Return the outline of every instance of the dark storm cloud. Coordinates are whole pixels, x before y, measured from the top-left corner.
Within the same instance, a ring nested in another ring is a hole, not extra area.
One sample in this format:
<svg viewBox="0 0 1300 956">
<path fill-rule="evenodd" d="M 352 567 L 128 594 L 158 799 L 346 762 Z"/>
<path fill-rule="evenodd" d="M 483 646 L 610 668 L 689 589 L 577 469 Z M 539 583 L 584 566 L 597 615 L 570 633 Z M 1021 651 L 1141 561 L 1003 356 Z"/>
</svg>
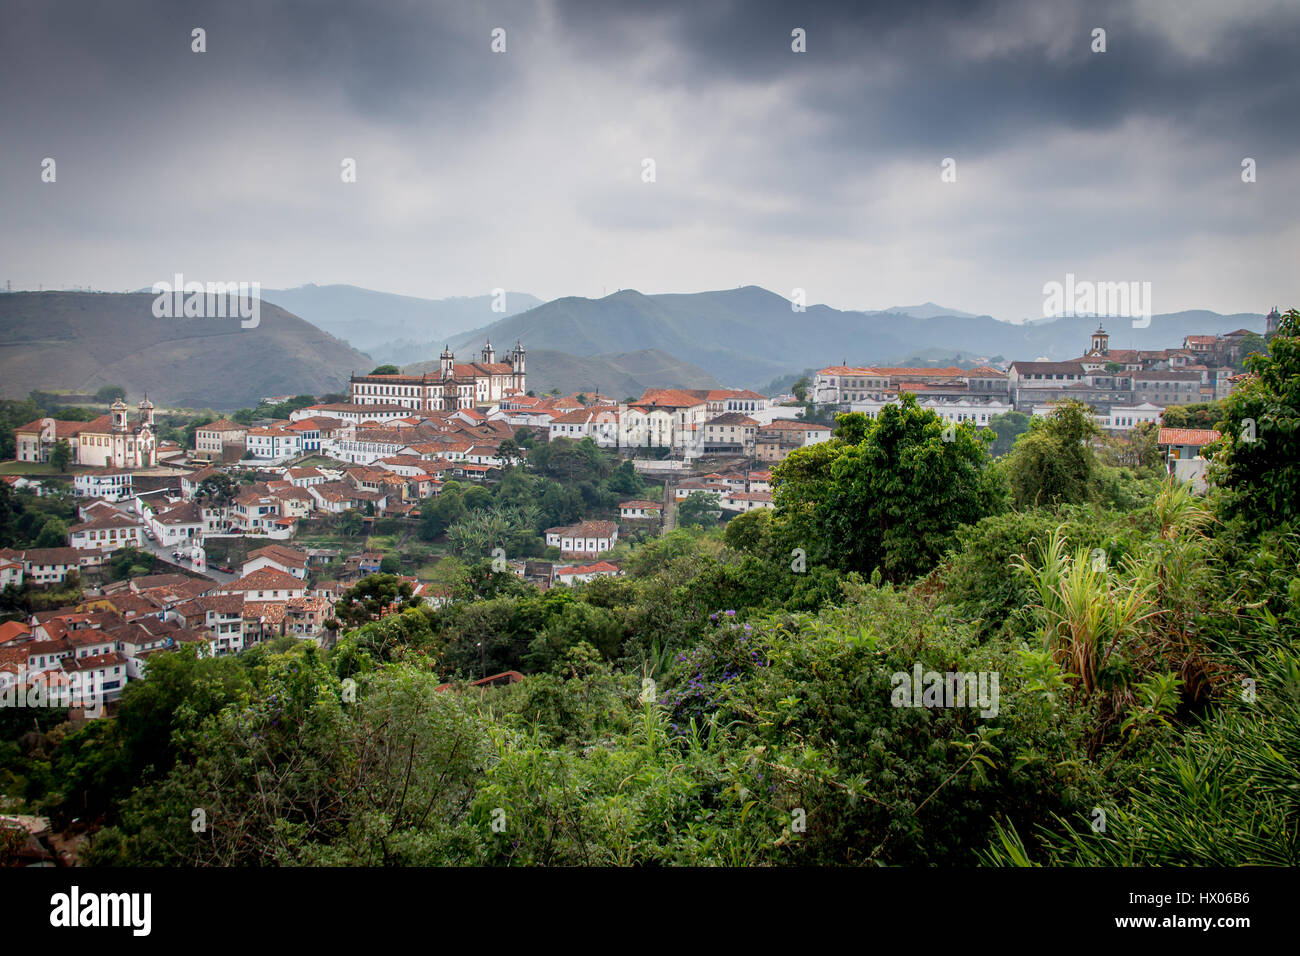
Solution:
<svg viewBox="0 0 1300 956">
<path fill-rule="evenodd" d="M 674 292 L 754 281 L 778 289 L 798 284 L 838 305 L 865 307 L 932 298 L 974 311 L 1032 314 L 1043 270 L 1131 261 L 1189 297 L 1181 304 L 1246 306 L 1263 273 L 1295 258 L 1300 84 L 1292 65 L 1300 29 L 1300 4 L 1286 2 L 969 0 L 851 3 L 549 0 L 501 2 L 227 0 L 219 3 L 22 1 L 7 4 L 1 35 L 0 258 L 19 284 L 60 281 L 138 287 L 181 267 L 262 277 L 267 285 L 341 280 L 423 295 L 476 294 L 498 285 L 549 297 L 621 286 Z M 339 186 L 339 160 L 355 155 L 361 171 L 357 186 Z M 1245 155 L 1259 160 L 1260 183 L 1243 187 L 1237 166 Z M 37 179 L 43 156 L 59 157 L 58 188 Z M 940 185 L 939 161 L 958 158 L 959 186 Z M 507 29 L 508 55 L 489 53 L 491 28 Z M 208 53 L 191 53 L 190 30 L 206 28 Z M 790 52 L 792 28 L 807 30 L 807 54 Z M 1107 53 L 1090 52 L 1092 28 L 1107 29 Z M 642 157 L 657 159 L 657 182 L 640 181 Z"/>
<path fill-rule="evenodd" d="M 829 146 L 932 149 L 955 143 L 975 152 L 1053 128 L 1112 129 L 1133 115 L 1197 126 L 1212 121 L 1218 134 L 1250 137 L 1281 149 L 1300 143 L 1300 76 L 1291 68 L 1300 38 L 1300 4 L 1270 4 L 1267 16 L 1250 18 L 1251 2 L 1228 8 L 1242 17 L 1215 19 L 1205 26 L 1208 55 L 1194 55 L 1176 42 L 1178 22 L 1203 4 L 1169 4 L 1167 17 L 1141 19 L 1130 2 L 1071 3 L 1059 0 L 842 3 L 727 2 L 703 5 L 689 0 L 624 4 L 562 0 L 566 26 L 584 47 L 614 65 L 646 43 L 647 35 L 679 55 L 661 62 L 654 80 L 689 88 L 728 80 L 758 85 L 787 82 L 798 84 L 800 107 L 832 119 Z M 791 55 L 791 29 L 807 30 L 807 54 Z M 1093 27 L 1107 29 L 1107 52 L 1097 55 L 1091 48 Z"/>
<path fill-rule="evenodd" d="M 355 111 L 409 121 L 436 109 L 462 110 L 467 100 L 484 105 L 516 80 L 512 66 L 524 58 L 523 44 L 516 44 L 517 57 L 496 63 L 483 55 L 495 12 L 516 28 L 521 39 L 535 23 L 536 7 L 525 3 L 495 5 L 349 2 L 281 3 L 247 0 L 179 4 L 162 0 L 115 3 L 59 2 L 24 2 L 8 13 L 0 44 L 6 90 L 31 120 L 58 109 L 90 116 L 106 106 L 115 114 L 148 108 L 151 103 L 172 102 L 207 89 L 253 88 L 320 96 L 340 95 Z M 190 31 L 198 26 L 207 32 L 207 55 L 197 58 L 191 49 Z M 49 118 L 67 119 L 66 111 Z"/>
</svg>

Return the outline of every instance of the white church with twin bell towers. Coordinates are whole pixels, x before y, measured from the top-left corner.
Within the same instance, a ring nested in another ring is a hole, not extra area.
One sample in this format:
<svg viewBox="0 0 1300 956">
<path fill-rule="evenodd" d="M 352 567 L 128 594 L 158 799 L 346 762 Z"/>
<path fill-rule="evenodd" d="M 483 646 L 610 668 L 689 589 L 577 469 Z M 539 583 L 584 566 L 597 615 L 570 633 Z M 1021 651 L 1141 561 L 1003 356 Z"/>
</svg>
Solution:
<svg viewBox="0 0 1300 956">
<path fill-rule="evenodd" d="M 402 373 L 388 374 L 352 375 L 350 383 L 350 402 L 359 405 L 397 405 L 417 411 L 452 411 L 492 405 L 513 396 L 524 395 L 526 388 L 525 351 L 519 341 L 506 356 L 507 362 L 497 362 L 495 351 L 489 339 L 481 350 L 481 361 L 459 364 L 448 346 L 440 357 L 439 371 L 415 375 Z"/>
<path fill-rule="evenodd" d="M 67 441 L 71 452 L 70 463 L 86 466 L 124 470 L 154 467 L 157 462 L 154 407 L 146 395 L 138 407 L 138 418 L 129 419 L 128 406 L 120 399 L 114 401 L 108 414 L 87 422 L 72 422 L 49 418 L 39 419 L 15 429 L 16 457 L 19 461 L 48 462 L 53 448 L 61 441 Z"/>
</svg>

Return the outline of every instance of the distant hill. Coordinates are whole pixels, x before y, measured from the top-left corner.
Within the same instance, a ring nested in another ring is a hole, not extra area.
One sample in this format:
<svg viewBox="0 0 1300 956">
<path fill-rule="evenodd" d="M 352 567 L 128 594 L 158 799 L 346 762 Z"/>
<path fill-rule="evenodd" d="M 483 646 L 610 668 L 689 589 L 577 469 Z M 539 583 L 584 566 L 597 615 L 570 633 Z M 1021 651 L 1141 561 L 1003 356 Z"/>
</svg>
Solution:
<svg viewBox="0 0 1300 956">
<path fill-rule="evenodd" d="M 942 316 L 953 316 L 961 318 L 977 318 L 977 314 L 940 306 L 932 302 L 927 302 L 920 305 L 912 306 L 895 306 L 882 310 L 863 310 L 864 314 L 870 315 L 883 314 L 899 314 L 921 319 L 927 319 Z"/>
<path fill-rule="evenodd" d="M 687 294 L 646 295 L 628 289 L 600 299 L 561 298 L 454 338 L 450 345 L 461 354 L 479 349 L 486 335 L 501 347 L 520 339 L 527 349 L 552 349 L 581 357 L 652 348 L 698 366 L 726 384 L 755 388 L 804 368 L 818 368 L 833 364 L 896 364 L 911 354 L 961 354 L 966 360 L 1003 355 L 1009 360 L 1046 357 L 1060 361 L 1083 354 L 1097 318 L 1061 318 L 1019 325 L 984 316 L 942 315 L 920 318 L 900 314 L 842 311 L 816 304 L 797 314 L 785 298 L 754 285 L 738 289 Z M 1222 333 L 1242 326 L 1263 332 L 1263 314 L 1220 315 L 1206 310 L 1153 316 L 1148 328 L 1134 329 L 1128 319 L 1103 319 L 1114 348 L 1160 348 L 1181 344 L 1184 335 Z"/>
<path fill-rule="evenodd" d="M 411 355 L 411 351 L 427 352 L 433 344 L 439 352 L 449 337 L 537 306 L 542 300 L 524 293 L 507 292 L 504 298 L 505 312 L 492 312 L 492 295 L 434 300 L 393 294 L 346 285 L 309 285 L 291 289 L 262 291 L 262 297 L 365 352 L 380 363 L 393 362 L 400 363 Z"/>
<path fill-rule="evenodd" d="M 527 383 L 529 390 L 541 395 L 557 387 L 564 395 L 582 391 L 604 394 L 619 399 L 629 396 L 639 397 L 647 388 L 720 388 L 718 380 L 702 369 L 657 350 L 643 350 L 632 352 L 580 357 L 548 349 L 534 349 L 527 352 Z M 406 366 L 403 370 L 413 373 L 437 371 L 439 362 L 433 360 Z"/>
<path fill-rule="evenodd" d="M 35 389 L 70 389 L 89 393 L 106 384 L 123 385 L 135 402 L 145 390 L 157 404 L 222 410 L 254 405 L 265 395 L 346 391 L 350 371 L 368 371 L 375 364 L 369 357 L 280 307 L 263 301 L 258 328 L 241 329 L 238 319 L 196 318 L 157 318 L 151 313 L 155 296 L 149 293 L 30 292 L 0 294 L 0 396 L 19 399 Z"/>
</svg>

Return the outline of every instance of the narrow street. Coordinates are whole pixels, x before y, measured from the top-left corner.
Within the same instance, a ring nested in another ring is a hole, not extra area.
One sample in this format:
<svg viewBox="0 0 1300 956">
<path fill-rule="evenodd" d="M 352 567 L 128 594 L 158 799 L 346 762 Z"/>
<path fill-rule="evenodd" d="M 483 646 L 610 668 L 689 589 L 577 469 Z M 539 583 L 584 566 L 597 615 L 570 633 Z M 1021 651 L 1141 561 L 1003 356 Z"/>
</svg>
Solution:
<svg viewBox="0 0 1300 956">
<path fill-rule="evenodd" d="M 663 519 L 662 534 L 666 535 L 676 528 L 675 487 L 670 477 L 665 482 L 663 501 Z"/>
<path fill-rule="evenodd" d="M 227 574 L 210 568 L 203 571 L 197 571 L 189 561 L 182 559 L 178 560 L 173 557 L 172 552 L 179 549 L 177 545 L 166 546 L 142 536 L 143 540 L 140 550 L 153 554 L 165 567 L 160 567 L 156 573 L 173 573 L 171 568 L 178 568 L 191 574 L 196 574 L 220 584 L 228 584 L 238 579 L 238 574 Z M 127 510 L 126 502 L 118 502 L 114 506 L 125 515 L 135 520 L 139 520 L 139 515 Z M 187 547 L 183 552 L 188 551 Z"/>
</svg>

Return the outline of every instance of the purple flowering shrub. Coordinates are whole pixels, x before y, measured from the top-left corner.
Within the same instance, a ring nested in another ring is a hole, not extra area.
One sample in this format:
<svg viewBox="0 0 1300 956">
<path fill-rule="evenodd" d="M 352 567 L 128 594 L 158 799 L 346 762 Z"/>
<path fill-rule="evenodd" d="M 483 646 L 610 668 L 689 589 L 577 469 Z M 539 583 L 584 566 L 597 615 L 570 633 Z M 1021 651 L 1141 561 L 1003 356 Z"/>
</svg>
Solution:
<svg viewBox="0 0 1300 956">
<path fill-rule="evenodd" d="M 703 639 L 692 648 L 677 654 L 668 676 L 669 689 L 660 697 L 660 703 L 669 711 L 670 729 L 676 736 L 689 734 L 691 721 L 701 728 L 706 719 L 733 699 L 744 679 L 769 663 L 767 638 L 757 625 L 738 622 L 734 609 L 709 614 L 710 629 Z"/>
</svg>

